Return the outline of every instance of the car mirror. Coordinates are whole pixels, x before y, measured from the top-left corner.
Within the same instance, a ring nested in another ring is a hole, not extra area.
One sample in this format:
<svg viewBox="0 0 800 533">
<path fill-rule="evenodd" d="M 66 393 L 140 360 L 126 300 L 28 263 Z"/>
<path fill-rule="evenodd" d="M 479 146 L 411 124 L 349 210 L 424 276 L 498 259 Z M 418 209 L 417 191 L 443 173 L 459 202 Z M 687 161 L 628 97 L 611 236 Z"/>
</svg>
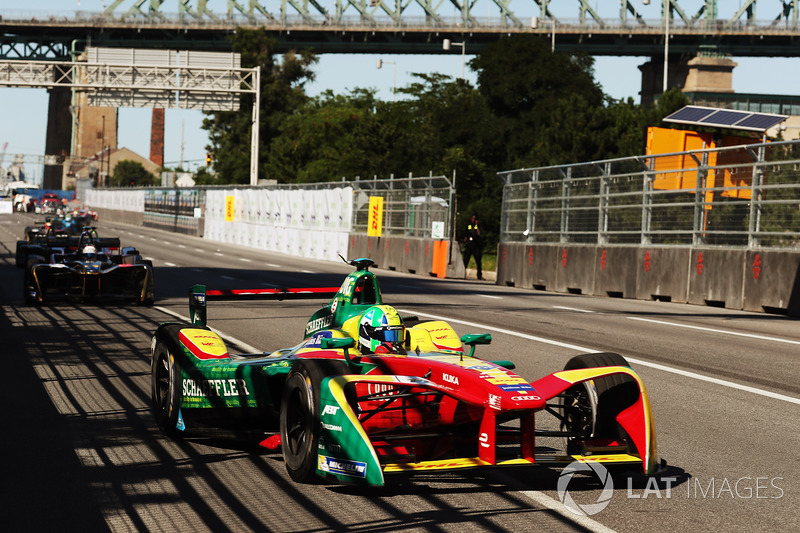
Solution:
<svg viewBox="0 0 800 533">
<path fill-rule="evenodd" d="M 482 334 L 467 334 L 463 335 L 460 339 L 462 343 L 471 347 L 469 355 L 472 358 L 475 350 L 475 346 L 481 344 L 481 345 L 490 344 L 492 339 L 490 333 L 486 333 Z"/>
<path fill-rule="evenodd" d="M 355 346 L 355 339 L 347 337 L 349 338 L 321 338 L 320 343 L 321 348 L 326 349 L 344 349 L 351 348 Z"/>
</svg>

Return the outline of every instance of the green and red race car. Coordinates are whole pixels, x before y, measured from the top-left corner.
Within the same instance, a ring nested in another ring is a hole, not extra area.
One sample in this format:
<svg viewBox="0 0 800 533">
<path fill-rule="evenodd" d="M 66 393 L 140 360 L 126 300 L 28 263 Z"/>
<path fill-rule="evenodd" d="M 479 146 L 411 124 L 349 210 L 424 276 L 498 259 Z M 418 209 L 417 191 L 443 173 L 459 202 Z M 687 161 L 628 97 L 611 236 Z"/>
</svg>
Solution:
<svg viewBox="0 0 800 533">
<path fill-rule="evenodd" d="M 420 321 L 415 317 L 400 317 L 394 308 L 384 303 L 371 259 L 349 260 L 354 269 L 339 287 L 304 289 L 208 290 L 202 285 L 193 286 L 190 297 L 191 323 L 164 323 L 155 331 L 151 345 L 152 402 L 157 424 L 163 434 L 176 438 L 209 427 L 255 430 L 263 434 L 262 446 L 273 449 L 280 447 L 292 480 L 312 483 L 318 476 L 345 483 L 381 486 L 390 474 L 493 466 L 566 465 L 577 460 L 632 466 L 649 475 L 658 470 L 652 412 L 645 386 L 621 355 L 607 353 L 584 354 L 571 358 L 563 370 L 530 382 L 513 372 L 513 362 L 484 360 L 475 356 L 475 346 L 491 342 L 490 334 L 469 334 L 459 337 L 445 321 Z M 231 355 L 222 338 L 206 325 L 206 304 L 208 300 L 238 298 L 324 298 L 330 300 L 308 320 L 303 341 L 294 347 L 254 354 Z M 567 441 L 561 452 L 537 445 L 537 438 L 558 437 Z M 555 423 L 536 425 L 540 417 L 552 417 Z"/>
</svg>

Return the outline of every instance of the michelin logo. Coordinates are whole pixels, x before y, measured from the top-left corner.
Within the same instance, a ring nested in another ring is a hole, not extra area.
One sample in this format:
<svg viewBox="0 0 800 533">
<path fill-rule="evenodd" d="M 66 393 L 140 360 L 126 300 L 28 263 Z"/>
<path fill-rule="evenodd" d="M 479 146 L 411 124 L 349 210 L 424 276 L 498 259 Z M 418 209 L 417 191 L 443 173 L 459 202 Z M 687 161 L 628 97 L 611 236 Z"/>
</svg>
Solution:
<svg viewBox="0 0 800 533">
<path fill-rule="evenodd" d="M 365 478 L 367 466 L 365 462 L 353 461 L 328 457 L 323 455 L 319 455 L 318 469 L 324 472 L 354 477 Z"/>
</svg>

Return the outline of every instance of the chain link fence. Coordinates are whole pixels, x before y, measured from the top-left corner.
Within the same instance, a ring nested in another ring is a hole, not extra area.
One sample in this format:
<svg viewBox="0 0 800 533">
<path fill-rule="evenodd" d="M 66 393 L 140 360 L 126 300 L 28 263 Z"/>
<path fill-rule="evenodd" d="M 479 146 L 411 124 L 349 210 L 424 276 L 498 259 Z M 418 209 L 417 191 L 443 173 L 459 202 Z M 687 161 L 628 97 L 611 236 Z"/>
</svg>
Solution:
<svg viewBox="0 0 800 533">
<path fill-rule="evenodd" d="M 800 248 L 800 141 L 787 141 L 606 160 L 561 166 L 521 169 L 497 173 L 504 184 L 500 242 L 659 245 Z"/>
</svg>

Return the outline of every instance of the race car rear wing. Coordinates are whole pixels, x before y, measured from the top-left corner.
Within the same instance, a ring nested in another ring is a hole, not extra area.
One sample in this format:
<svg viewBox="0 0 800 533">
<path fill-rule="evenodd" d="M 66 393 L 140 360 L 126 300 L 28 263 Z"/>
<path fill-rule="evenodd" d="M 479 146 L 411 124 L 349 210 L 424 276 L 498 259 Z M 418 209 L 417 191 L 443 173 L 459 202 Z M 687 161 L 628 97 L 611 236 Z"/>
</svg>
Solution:
<svg viewBox="0 0 800 533">
<path fill-rule="evenodd" d="M 205 326 L 207 321 L 206 304 L 207 300 L 276 300 L 281 301 L 287 299 L 332 299 L 337 293 L 340 287 L 298 288 L 243 289 L 207 289 L 205 285 L 198 284 L 191 287 L 189 294 L 189 308 L 192 325 Z"/>
</svg>

